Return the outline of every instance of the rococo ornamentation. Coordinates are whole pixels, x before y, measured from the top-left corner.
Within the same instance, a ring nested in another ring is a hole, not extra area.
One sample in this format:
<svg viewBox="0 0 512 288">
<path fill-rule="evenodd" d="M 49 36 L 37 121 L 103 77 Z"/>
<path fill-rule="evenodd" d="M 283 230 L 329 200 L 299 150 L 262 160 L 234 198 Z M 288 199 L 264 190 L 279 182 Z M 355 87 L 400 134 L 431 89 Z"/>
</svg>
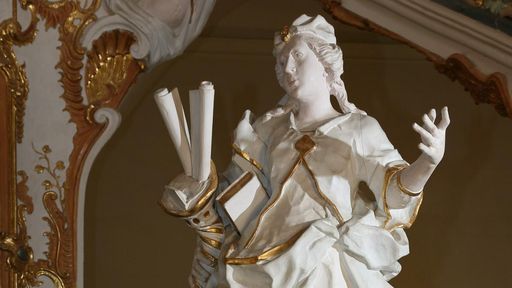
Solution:
<svg viewBox="0 0 512 288">
<path fill-rule="evenodd" d="M 336 19 L 341 22 L 355 27 L 364 30 L 378 33 L 405 44 L 421 53 L 425 55 L 427 60 L 433 63 L 437 71 L 448 76 L 451 80 L 460 82 L 470 94 L 476 103 L 487 103 L 493 105 L 495 109 L 501 116 L 505 117 L 512 118 L 512 103 L 507 99 L 512 99 L 512 97 L 509 93 L 505 75 L 498 72 L 493 73 L 490 75 L 485 75 L 476 68 L 467 57 L 461 54 L 456 54 L 452 55 L 446 59 L 424 48 L 385 28 L 346 9 L 338 1 L 322 0 L 325 8 Z"/>
<path fill-rule="evenodd" d="M 76 125 L 77 131 L 73 138 L 73 149 L 69 158 L 69 164 L 66 168 L 63 161 L 58 161 L 52 164 L 49 157 L 52 149 L 47 145 L 35 150 L 42 162 L 34 167 L 35 172 L 50 176 L 41 183 L 45 190 L 42 201 L 48 215 L 44 219 L 51 229 L 45 233 L 49 240 L 45 259 L 36 259 L 29 244 L 24 215 L 33 213 L 34 205 L 26 184 L 29 175 L 24 171 L 18 171 L 19 184 L 12 188 L 18 204 L 6 203 L 15 212 L 9 217 L 16 219 L 15 230 L 5 232 L 0 235 L 0 249 L 8 252 L 9 267 L 17 275 L 4 282 L 11 284 L 16 280 L 18 287 L 32 287 L 40 284 L 39 276 L 46 276 L 58 287 L 75 287 L 77 276 L 77 196 L 84 163 L 95 142 L 105 129 L 106 123 L 96 123 L 94 115 L 101 108 L 117 108 L 123 97 L 137 76 L 144 68 L 144 63 L 134 59 L 130 53 L 130 47 L 136 40 L 131 32 L 118 30 L 106 32 L 97 39 L 89 52 L 82 46 L 83 33 L 96 19 L 96 13 L 100 6 L 101 0 L 86 1 L 87 8 L 80 0 L 21 0 L 21 7 L 30 12 L 31 22 L 23 32 L 17 20 L 17 10 L 18 2 L 13 0 L 13 17 L 0 24 L 0 70 L 7 81 L 12 100 L 13 122 L 13 136 L 19 144 L 22 140 L 24 107 L 28 94 L 28 82 L 23 66 L 17 63 L 12 47 L 29 44 L 36 38 L 38 19 L 43 19 L 46 29 L 58 29 L 60 45 L 60 58 L 56 67 L 61 73 L 60 82 L 64 91 L 61 97 L 65 102 L 65 110 L 70 114 L 70 121 Z M 16 151 L 12 150 L 12 157 L 16 158 Z M 87 101 L 83 98 L 84 91 L 87 96 Z M 82 86 L 85 77 L 85 92 Z M 13 159 L 13 172 L 16 166 Z M 85 59 L 87 64 L 84 70 Z"/>
<path fill-rule="evenodd" d="M 87 54 L 88 61 L 86 67 L 86 92 L 88 99 L 88 103 L 93 105 L 99 102 L 106 102 L 110 101 L 112 96 L 116 94 L 123 83 L 127 75 L 129 66 L 134 62 L 137 62 L 143 70 L 143 63 L 132 58 L 129 50 L 131 46 L 135 41 L 134 37 L 131 33 L 126 31 L 114 30 L 105 33 L 98 39 L 93 42 L 93 47 Z"/>
</svg>

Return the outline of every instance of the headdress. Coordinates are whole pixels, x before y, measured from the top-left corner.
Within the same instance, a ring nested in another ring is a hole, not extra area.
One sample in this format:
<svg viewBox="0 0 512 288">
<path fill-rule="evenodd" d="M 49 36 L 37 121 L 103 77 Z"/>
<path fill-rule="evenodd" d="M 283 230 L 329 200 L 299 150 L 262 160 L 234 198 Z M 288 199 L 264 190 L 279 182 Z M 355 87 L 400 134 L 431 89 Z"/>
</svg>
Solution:
<svg viewBox="0 0 512 288">
<path fill-rule="evenodd" d="M 341 49 L 337 47 L 334 27 L 327 22 L 324 17 L 319 15 L 312 17 L 305 15 L 300 15 L 290 26 L 286 26 L 279 32 L 275 33 L 274 42 L 274 49 L 273 54 L 277 57 L 287 42 L 288 42 L 295 36 L 302 35 L 316 39 L 320 42 L 325 43 L 332 47 L 333 51 L 337 50 L 340 52 L 338 57 L 342 57 Z M 338 59 L 341 61 L 341 67 L 331 70 L 333 73 L 331 81 L 330 93 L 336 97 L 340 106 L 341 110 L 345 113 L 355 112 L 365 114 L 365 112 L 357 108 L 355 105 L 348 101 L 347 94 L 344 84 L 340 77 L 343 72 L 343 64 L 342 59 Z M 288 110 L 293 109 L 293 101 L 286 96 L 279 102 L 285 109 L 279 110 L 283 113 Z M 279 67 L 276 65 L 276 70 L 279 78 Z"/>
<path fill-rule="evenodd" d="M 328 23 L 323 16 L 318 15 L 314 18 L 303 14 L 299 17 L 289 26 L 284 26 L 280 32 L 276 32 L 274 39 L 274 47 L 275 45 L 274 53 L 278 53 L 282 48 L 291 38 L 297 35 L 305 35 L 317 38 L 321 41 L 330 44 L 336 44 L 336 39 L 333 26 Z"/>
</svg>

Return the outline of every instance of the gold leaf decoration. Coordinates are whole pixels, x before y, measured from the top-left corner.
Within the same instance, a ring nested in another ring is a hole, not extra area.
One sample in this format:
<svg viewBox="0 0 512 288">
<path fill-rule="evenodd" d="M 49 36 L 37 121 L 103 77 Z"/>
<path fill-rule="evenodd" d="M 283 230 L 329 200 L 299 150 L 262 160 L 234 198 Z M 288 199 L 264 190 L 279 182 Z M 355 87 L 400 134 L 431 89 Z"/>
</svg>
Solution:
<svg viewBox="0 0 512 288">
<path fill-rule="evenodd" d="M 86 93 L 90 104 L 94 104 L 101 101 L 108 102 L 112 96 L 117 94 L 118 90 L 125 80 L 128 71 L 128 67 L 135 61 L 132 57 L 129 50 L 130 46 L 134 43 L 134 36 L 130 33 L 125 31 L 116 30 L 105 33 L 98 39 L 93 42 L 92 48 L 87 54 L 88 60 L 86 68 Z"/>
<path fill-rule="evenodd" d="M 326 0 L 321 0 L 325 10 L 333 16 L 338 21 L 363 30 L 380 34 L 402 43 L 425 55 L 427 60 L 433 63 L 436 70 L 445 75 L 452 80 L 460 82 L 470 94 L 476 103 L 487 103 L 493 105 L 498 114 L 504 117 L 512 118 L 512 98 L 508 89 L 506 75 L 499 72 L 495 72 L 489 75 L 484 74 L 464 55 L 457 53 L 451 55 L 446 59 L 435 53 L 419 45 L 412 42 L 400 35 L 381 26 L 370 20 L 358 15 L 344 7 L 340 1 Z"/>
</svg>

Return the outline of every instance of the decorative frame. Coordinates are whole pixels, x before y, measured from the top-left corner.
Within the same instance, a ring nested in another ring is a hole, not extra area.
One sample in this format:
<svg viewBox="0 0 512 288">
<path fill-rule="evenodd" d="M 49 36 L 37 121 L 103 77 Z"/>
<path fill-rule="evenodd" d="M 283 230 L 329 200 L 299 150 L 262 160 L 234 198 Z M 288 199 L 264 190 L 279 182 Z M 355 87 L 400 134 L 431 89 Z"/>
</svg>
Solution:
<svg viewBox="0 0 512 288">
<path fill-rule="evenodd" d="M 80 186 L 86 176 L 88 156 L 98 152 L 97 144 L 105 134 L 109 136 L 114 128 L 108 128 L 114 116 L 107 114 L 117 108 L 136 78 L 144 69 L 144 63 L 134 58 L 132 47 L 138 35 L 127 31 L 128 25 L 112 28 L 110 20 L 105 19 L 101 27 L 89 36 L 84 31 L 97 21 L 96 14 L 102 0 L 88 0 L 89 6 L 83 8 L 78 0 L 20 0 L 21 8 L 30 12 L 31 16 L 29 27 L 22 30 L 17 18 L 18 0 L 12 0 L 13 17 L 0 23 L 0 136 L 7 141 L 0 141 L 0 163 L 5 163 L 0 172 L 0 194 L 0 211 L 9 217 L 0 217 L 0 287 L 30 287 L 38 285 L 40 276 L 46 276 L 58 287 L 75 287 L 77 282 L 77 215 Z M 25 102 L 29 93 L 29 82 L 23 65 L 18 62 L 13 47 L 31 44 L 37 34 L 37 25 L 40 20 L 44 21 L 46 29 L 57 29 L 60 37 L 60 58 L 57 68 L 62 74 L 60 82 L 64 90 L 62 97 L 66 104 L 65 110 L 77 129 L 73 139 L 73 147 L 67 168 L 59 161 L 52 164 L 47 155 L 52 152 L 49 146 L 34 149 L 43 162 L 35 168 L 38 173 L 48 173 L 49 177 L 42 200 L 47 213 L 49 247 L 47 259 L 34 259 L 33 251 L 28 244 L 28 238 L 24 215 L 31 214 L 34 208 L 33 199 L 28 195 L 27 176 L 24 171 L 18 171 L 16 165 L 16 143 L 23 142 L 23 121 Z M 446 59 L 406 39 L 401 36 L 347 10 L 337 1 L 322 0 L 325 9 L 339 21 L 365 30 L 379 33 L 406 44 L 425 55 L 438 71 L 459 82 L 469 91 L 477 103 L 488 103 L 494 106 L 500 115 L 512 118 L 512 105 L 504 74 L 500 73 L 485 75 L 475 68 L 469 59 L 461 54 L 454 54 Z M 143 58 L 150 50 L 157 38 L 148 37 L 140 50 L 134 50 Z M 174 55 L 175 51 L 168 51 L 151 59 L 155 63 L 166 57 Z M 83 47 L 81 38 L 91 40 L 91 48 Z M 65 185 L 58 180 L 57 172 L 64 173 Z M 103 0 L 107 2 L 119 3 L 115 1 Z M 191 10 L 195 7 L 191 0 Z"/>
<path fill-rule="evenodd" d="M 444 58 L 437 54 L 405 38 L 400 35 L 385 28 L 368 19 L 356 14 L 343 6 L 343 1 L 329 0 L 321 0 L 325 10 L 335 19 L 340 22 L 357 28 L 363 30 L 380 34 L 402 43 L 425 55 L 426 59 L 434 64 L 435 69 L 448 77 L 453 81 L 457 81 L 469 92 L 476 104 L 483 103 L 491 104 L 499 114 L 504 117 L 512 118 L 512 96 L 508 90 L 506 77 L 503 73 L 497 72 L 487 75 L 483 73 L 464 55 L 460 53 L 456 53 L 446 58 Z"/>
<path fill-rule="evenodd" d="M 58 287 L 76 287 L 77 277 L 77 218 L 78 194 L 83 176 L 83 169 L 89 154 L 98 152 L 92 151 L 97 140 L 107 131 L 110 109 L 116 109 L 136 78 L 144 69 L 144 63 L 133 58 L 130 53 L 130 47 L 136 40 L 131 32 L 119 30 L 103 32 L 87 52 L 80 40 L 85 29 L 96 20 L 95 14 L 100 6 L 100 0 L 93 0 L 88 7 L 82 8 L 79 1 L 71 0 L 50 1 L 44 0 L 21 0 L 21 7 L 32 14 L 30 25 L 23 32 L 17 18 L 17 0 L 12 0 L 12 17 L 0 23 L 0 134 L 5 141 L 0 141 L 0 159 L 6 169 L 0 169 L 0 182 L 5 184 L 0 185 L 0 211 L 10 217 L 0 217 L 0 287 L 31 287 L 41 285 L 40 276 L 46 276 Z M 16 171 L 16 143 L 23 142 L 23 126 L 24 106 L 29 90 L 29 83 L 22 65 L 17 62 L 13 47 L 31 43 L 36 38 L 37 24 L 40 19 L 44 20 L 46 29 L 58 29 L 60 45 L 60 59 L 56 67 L 61 73 L 60 83 L 64 90 L 62 97 L 71 122 L 76 125 L 76 132 L 73 138 L 73 149 L 69 158 L 69 166 L 65 168 L 62 160 L 52 164 L 48 156 L 52 149 L 46 145 L 33 151 L 40 155 L 41 164 L 34 167 L 37 173 L 47 173 L 50 178 L 42 183 L 46 191 L 43 195 L 43 203 L 48 216 L 43 219 L 49 223 L 47 259 L 36 259 L 28 242 L 27 228 L 24 215 L 33 213 L 34 205 L 26 184 L 28 177 L 24 171 Z M 87 101 L 82 98 L 82 71 L 85 71 L 85 93 Z M 63 173 L 65 178 L 61 184 L 59 172 Z"/>
</svg>

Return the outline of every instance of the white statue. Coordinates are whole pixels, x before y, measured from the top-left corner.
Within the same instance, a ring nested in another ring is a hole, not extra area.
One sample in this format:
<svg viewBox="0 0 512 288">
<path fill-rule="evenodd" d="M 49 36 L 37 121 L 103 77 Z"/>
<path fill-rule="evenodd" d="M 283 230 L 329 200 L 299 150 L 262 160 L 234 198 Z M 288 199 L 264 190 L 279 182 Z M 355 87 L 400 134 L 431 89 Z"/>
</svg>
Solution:
<svg viewBox="0 0 512 288">
<path fill-rule="evenodd" d="M 199 234 L 190 280 L 191 287 L 391 287 L 387 281 L 397 275 L 401 268 L 397 260 L 408 253 L 408 241 L 403 228 L 408 228 L 414 221 L 423 197 L 422 189 L 444 154 L 446 128 L 450 125 L 447 107 L 443 108 L 441 120 L 434 124 L 437 112 L 433 109 L 423 117 L 423 125 L 414 124 L 413 129 L 421 135 L 421 156 L 409 166 L 389 141 L 376 120 L 348 102 L 343 82 L 340 77 L 343 72 L 342 51 L 336 44 L 333 27 L 320 15 L 313 18 L 302 15 L 275 37 L 276 75 L 286 95 L 281 106 L 254 120 L 250 111 L 246 111 L 235 131 L 233 161 L 219 179 L 213 165 L 208 179 L 200 182 L 185 174 L 176 178 L 167 186 L 162 199 L 162 205 L 169 213 L 182 218 Z M 360 181 L 366 182 L 377 200 L 371 203 L 363 201 L 358 192 Z M 330 104 L 330 94 L 337 97 L 342 113 L 337 112 Z"/>
</svg>

